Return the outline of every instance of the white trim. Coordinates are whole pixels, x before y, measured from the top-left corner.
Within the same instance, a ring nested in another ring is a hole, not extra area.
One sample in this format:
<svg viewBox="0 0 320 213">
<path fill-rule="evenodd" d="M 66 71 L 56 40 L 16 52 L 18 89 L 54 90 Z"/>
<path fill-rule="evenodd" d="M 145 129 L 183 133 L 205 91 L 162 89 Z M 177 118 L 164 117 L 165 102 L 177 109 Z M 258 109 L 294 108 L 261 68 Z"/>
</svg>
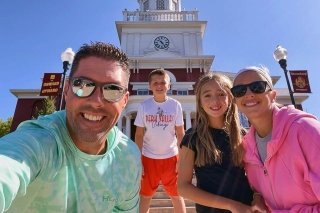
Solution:
<svg viewBox="0 0 320 213">
<path fill-rule="evenodd" d="M 171 84 L 171 89 L 174 90 L 193 90 L 193 85 L 196 83 L 194 82 L 176 82 L 173 84 Z"/>
<path fill-rule="evenodd" d="M 10 92 L 19 99 L 43 99 L 47 97 L 49 96 L 42 96 L 38 95 L 40 94 L 40 89 L 10 89 Z"/>
<path fill-rule="evenodd" d="M 131 83 L 129 84 L 133 86 L 132 89 L 132 90 L 136 91 L 134 90 L 145 89 L 149 89 L 149 85 L 148 82 L 129 82 Z"/>
</svg>

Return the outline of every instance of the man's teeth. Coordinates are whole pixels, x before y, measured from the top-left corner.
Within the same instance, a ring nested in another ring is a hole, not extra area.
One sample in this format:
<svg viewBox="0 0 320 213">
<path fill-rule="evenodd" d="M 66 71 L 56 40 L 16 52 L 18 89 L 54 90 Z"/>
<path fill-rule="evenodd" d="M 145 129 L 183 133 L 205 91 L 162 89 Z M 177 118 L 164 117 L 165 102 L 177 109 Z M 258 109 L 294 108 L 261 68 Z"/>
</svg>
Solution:
<svg viewBox="0 0 320 213">
<path fill-rule="evenodd" d="M 94 121 L 100 121 L 101 120 L 103 116 L 101 116 L 86 114 L 84 112 L 84 117 L 89 120 Z"/>
</svg>

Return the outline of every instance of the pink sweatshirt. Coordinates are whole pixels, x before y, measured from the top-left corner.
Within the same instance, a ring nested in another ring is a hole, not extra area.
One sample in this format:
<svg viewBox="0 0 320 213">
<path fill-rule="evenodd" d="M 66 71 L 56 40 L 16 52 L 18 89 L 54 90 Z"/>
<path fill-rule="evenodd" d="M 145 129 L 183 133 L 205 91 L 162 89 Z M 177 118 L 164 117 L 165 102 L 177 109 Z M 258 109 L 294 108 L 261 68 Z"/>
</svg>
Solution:
<svg viewBox="0 0 320 213">
<path fill-rule="evenodd" d="M 245 154 L 244 158 L 245 166 L 249 181 L 255 191 L 261 193 L 272 213 L 298 213 L 320 213 L 320 123 L 314 116 L 293 108 L 294 107 L 284 107 L 280 108 L 275 107 L 273 111 L 273 127 L 271 140 L 267 146 L 267 157 L 264 164 L 260 160 L 256 144 L 254 128 L 252 126 L 244 140 Z"/>
</svg>

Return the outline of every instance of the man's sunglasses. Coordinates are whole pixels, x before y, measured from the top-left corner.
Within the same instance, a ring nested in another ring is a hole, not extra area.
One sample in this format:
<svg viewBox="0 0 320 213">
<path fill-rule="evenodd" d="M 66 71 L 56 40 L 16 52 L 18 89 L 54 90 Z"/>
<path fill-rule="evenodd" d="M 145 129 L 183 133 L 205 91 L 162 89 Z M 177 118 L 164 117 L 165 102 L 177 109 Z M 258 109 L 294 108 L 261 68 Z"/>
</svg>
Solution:
<svg viewBox="0 0 320 213">
<path fill-rule="evenodd" d="M 258 94 L 264 93 L 266 90 L 267 85 L 268 85 L 266 81 L 256 81 L 249 84 L 245 84 L 234 86 L 235 87 L 231 88 L 231 91 L 234 97 L 238 98 L 244 96 L 246 94 L 247 90 L 248 87 L 253 93 Z"/>
<path fill-rule="evenodd" d="M 71 79 L 71 84 L 73 93 L 77 96 L 81 98 L 83 98 L 91 96 L 94 92 L 97 86 L 101 88 L 103 95 L 104 99 L 108 101 L 109 102 L 116 102 L 120 100 L 125 94 L 127 90 L 126 88 L 116 84 L 100 84 L 91 80 L 81 77 L 76 77 Z"/>
</svg>

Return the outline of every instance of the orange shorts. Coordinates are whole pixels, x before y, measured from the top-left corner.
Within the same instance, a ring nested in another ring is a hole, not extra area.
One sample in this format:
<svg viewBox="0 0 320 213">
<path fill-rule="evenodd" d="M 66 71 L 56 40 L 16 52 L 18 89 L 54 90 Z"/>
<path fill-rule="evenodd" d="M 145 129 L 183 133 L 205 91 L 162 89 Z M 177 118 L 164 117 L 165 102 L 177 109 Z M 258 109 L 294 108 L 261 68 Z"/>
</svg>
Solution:
<svg viewBox="0 0 320 213">
<path fill-rule="evenodd" d="M 176 165 L 178 160 L 178 156 L 174 156 L 166 159 L 154 159 L 142 156 L 142 162 L 144 174 L 142 174 L 140 195 L 147 196 L 152 196 L 158 188 L 160 180 L 164 188 L 164 189 L 169 196 L 178 196 L 177 187 L 177 178 Z"/>
</svg>

